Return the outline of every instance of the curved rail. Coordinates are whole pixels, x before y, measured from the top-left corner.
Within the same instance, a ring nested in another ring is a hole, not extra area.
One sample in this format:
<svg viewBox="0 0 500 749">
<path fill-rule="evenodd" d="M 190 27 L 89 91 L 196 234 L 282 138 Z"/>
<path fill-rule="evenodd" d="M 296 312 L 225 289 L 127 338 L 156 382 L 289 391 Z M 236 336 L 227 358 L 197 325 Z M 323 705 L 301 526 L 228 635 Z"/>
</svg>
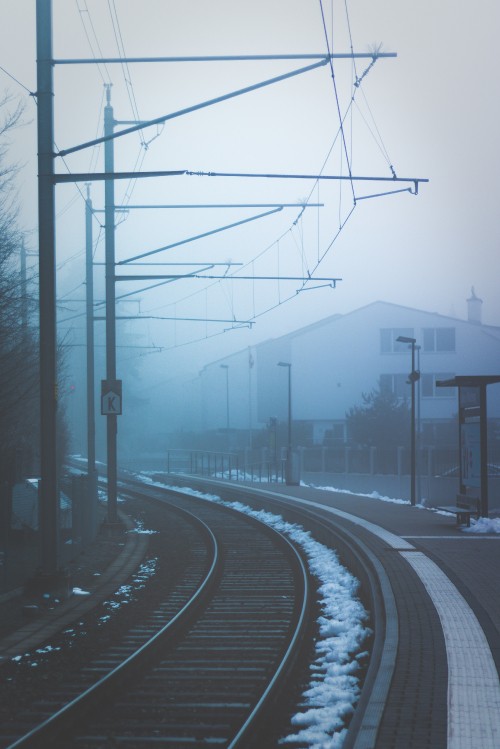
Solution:
<svg viewBox="0 0 500 749">
<path fill-rule="evenodd" d="M 312 530 L 316 539 L 337 549 L 344 562 L 361 582 L 361 595 L 366 608 L 372 612 L 372 627 L 374 631 L 370 659 L 355 712 L 351 719 L 343 745 L 347 749 L 368 749 L 373 746 L 394 672 L 398 640 L 399 618 L 393 591 L 388 575 L 378 558 L 358 536 L 338 525 L 332 517 L 309 505 L 307 501 L 298 501 L 292 504 L 284 497 L 275 492 L 257 487 L 206 478 L 175 475 L 175 483 L 180 486 L 186 485 L 202 491 L 215 492 L 223 499 L 233 501 L 237 498 L 252 506 L 262 507 L 265 499 L 265 509 L 276 511 L 292 522 L 299 522 Z"/>
<path fill-rule="evenodd" d="M 211 563 L 205 576 L 198 588 L 173 618 L 131 655 L 106 675 L 40 724 L 10 745 L 7 749 L 36 749 L 47 745 L 46 741 L 55 741 L 61 732 L 65 731 L 70 723 L 80 720 L 100 699 L 114 691 L 121 680 L 133 674 L 139 665 L 143 665 L 145 658 L 151 658 L 167 637 L 171 636 L 174 630 L 184 625 L 188 618 L 192 616 L 195 608 L 199 605 L 213 583 L 220 564 L 220 554 L 217 541 L 212 530 L 202 521 L 184 509 L 184 513 L 191 516 L 192 520 L 202 525 L 205 533 L 210 540 Z"/>
<path fill-rule="evenodd" d="M 286 537 L 255 519 L 225 508 L 181 495 L 180 503 L 197 504 L 196 518 L 203 524 L 210 536 L 213 554 L 211 566 L 200 588 L 183 608 L 157 633 L 125 661 L 37 727 L 10 745 L 9 749 L 33 749 L 47 746 L 74 745 L 68 734 L 75 734 L 74 727 L 87 722 L 95 707 L 114 696 L 119 686 L 123 693 L 123 683 L 132 679 L 147 662 L 157 675 L 151 678 L 158 680 L 169 667 L 159 660 L 167 656 L 160 651 L 173 648 L 172 640 L 188 644 L 190 633 L 181 636 L 181 631 L 194 629 L 187 621 L 192 617 L 193 607 L 200 611 L 199 603 L 203 600 L 205 605 L 194 626 L 200 629 L 211 627 L 208 609 L 222 605 L 207 602 L 208 595 L 217 599 L 219 586 L 224 586 L 224 574 L 228 574 L 230 580 L 220 598 L 227 607 L 232 585 L 239 589 L 232 605 L 233 616 L 241 616 L 246 595 L 250 595 L 250 617 L 255 616 L 256 632 L 263 621 L 273 586 L 262 580 L 263 602 L 256 607 L 255 597 L 260 590 L 254 579 L 259 575 L 273 575 L 275 564 L 294 569 L 285 595 L 276 597 L 290 600 L 276 604 L 276 619 L 269 627 L 273 634 L 266 635 L 265 658 L 260 653 L 260 665 L 251 666 L 248 651 L 246 667 L 236 667 L 239 677 L 242 670 L 248 672 L 247 680 L 254 679 L 251 687 L 245 687 L 253 695 L 248 705 L 223 719 L 228 725 L 224 738 L 218 743 L 231 749 L 250 746 L 272 700 L 276 697 L 281 682 L 292 667 L 308 620 L 309 586 L 307 570 L 298 551 Z M 237 543 L 242 527 L 253 526 L 246 538 L 246 551 L 254 545 L 256 527 L 260 528 L 262 548 L 279 550 L 269 565 L 269 573 L 261 568 L 267 566 L 256 543 L 255 557 L 245 572 L 246 577 L 236 578 L 241 555 Z M 165 490 L 141 484 L 140 490 L 129 489 L 135 493 L 147 494 L 153 499 L 165 495 Z M 86 745 L 96 745 L 92 736 L 81 736 L 76 740 Z M 223 512 L 218 523 L 205 517 Z M 227 519 L 228 512 L 234 517 L 233 530 Z M 182 660 L 175 667 L 178 671 L 183 669 Z M 208 639 L 217 637 L 216 629 L 214 635 L 204 634 Z M 135 694 L 126 699 L 134 704 Z M 228 567 L 222 574 L 220 566 L 224 564 Z M 234 557 L 231 569 L 229 562 L 230 555 Z M 237 695 L 238 681 L 233 691 Z M 209 524 L 213 524 L 216 530 L 209 529 Z M 281 628 L 277 635 L 279 618 Z M 222 541 L 224 552 L 219 548 Z M 158 691 L 164 693 L 165 687 Z"/>
<path fill-rule="evenodd" d="M 287 648 L 268 685 L 250 714 L 234 738 L 228 745 L 228 749 L 237 749 L 244 746 L 242 742 L 246 741 L 249 734 L 255 730 L 255 726 L 261 718 L 261 714 L 265 711 L 269 703 L 288 671 L 297 654 L 297 650 L 305 627 L 308 609 L 309 595 L 308 575 L 303 561 L 296 548 L 286 538 L 282 537 L 290 548 L 290 553 L 295 556 L 300 569 L 304 588 L 301 609 Z"/>
</svg>

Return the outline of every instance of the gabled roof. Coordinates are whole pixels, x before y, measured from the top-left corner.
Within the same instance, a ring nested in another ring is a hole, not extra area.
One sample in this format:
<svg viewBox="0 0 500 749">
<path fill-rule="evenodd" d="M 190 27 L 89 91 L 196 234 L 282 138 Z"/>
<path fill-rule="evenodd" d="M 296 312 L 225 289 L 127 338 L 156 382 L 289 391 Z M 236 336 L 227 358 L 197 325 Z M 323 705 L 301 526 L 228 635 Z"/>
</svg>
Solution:
<svg viewBox="0 0 500 749">
<path fill-rule="evenodd" d="M 427 310 L 423 310 L 390 302 L 378 300 L 344 314 L 337 313 L 329 316 L 285 334 L 276 338 L 268 339 L 262 342 L 264 344 L 289 338 L 293 338 L 324 326 L 337 322 L 370 310 L 381 305 L 392 308 L 425 315 L 430 315 L 441 318 L 445 321 L 451 321 L 455 324 L 469 325 L 480 331 L 494 335 L 500 335 L 500 326 L 492 326 L 469 322 L 468 320 Z"/>
</svg>

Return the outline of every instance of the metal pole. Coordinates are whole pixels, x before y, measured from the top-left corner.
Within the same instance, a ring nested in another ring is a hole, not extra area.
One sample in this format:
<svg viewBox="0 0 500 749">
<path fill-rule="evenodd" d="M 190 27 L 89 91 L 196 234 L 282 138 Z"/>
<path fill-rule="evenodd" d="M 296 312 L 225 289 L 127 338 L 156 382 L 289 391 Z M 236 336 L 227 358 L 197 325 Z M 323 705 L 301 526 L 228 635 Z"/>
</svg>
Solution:
<svg viewBox="0 0 500 749">
<path fill-rule="evenodd" d="M 250 452 L 252 449 L 252 386 L 252 370 L 254 362 L 251 349 L 249 346 L 249 377 L 248 382 L 249 414 L 249 440 L 248 445 Z"/>
<path fill-rule="evenodd" d="M 229 427 L 230 422 L 229 421 L 229 365 L 225 364 L 221 364 L 220 367 L 225 370 L 226 374 L 226 427 L 227 447 L 228 453 L 230 448 Z"/>
<path fill-rule="evenodd" d="M 416 456 L 416 500 L 420 503 L 422 494 L 421 485 L 422 459 L 421 461 L 422 451 L 421 418 L 421 378 L 420 357 L 421 345 L 416 346 L 417 360 L 417 370 L 418 374 L 416 399 L 417 403 L 416 410 Z"/>
<path fill-rule="evenodd" d="M 228 447 L 229 445 L 229 376 L 228 371 L 229 373 L 229 368 L 226 368 L 226 426 L 228 438 Z"/>
<path fill-rule="evenodd" d="M 94 364 L 94 309 L 93 286 L 93 267 L 92 202 L 90 198 L 90 185 L 87 183 L 87 196 L 85 210 L 86 244 L 86 364 L 87 386 L 87 467 L 88 477 L 85 519 L 84 528 L 85 532 L 89 534 L 90 538 L 94 538 L 97 521 L 97 480 L 95 464 L 95 401 Z"/>
<path fill-rule="evenodd" d="M 106 303 L 106 380 L 116 381 L 116 347 L 115 272 L 115 231 L 114 208 L 114 178 L 105 180 L 105 273 Z M 107 512 L 108 522 L 113 523 L 117 522 L 117 415 L 107 414 Z M 106 85 L 107 104 L 104 110 L 104 130 L 105 136 L 113 135 L 114 121 L 113 109 L 111 105 L 111 85 Z M 106 174 L 112 174 L 114 170 L 114 140 L 106 140 L 104 148 L 104 166 Z"/>
<path fill-rule="evenodd" d="M 411 460 L 411 493 L 410 500 L 413 507 L 416 503 L 416 436 L 415 431 L 416 427 L 415 422 L 415 384 L 416 380 L 415 361 L 415 344 L 414 340 L 411 344 L 411 374 L 410 378 L 411 382 Z"/>
<path fill-rule="evenodd" d="M 409 381 L 411 385 L 411 416 L 410 437 L 411 441 L 410 448 L 411 467 L 410 471 L 411 475 L 410 480 L 410 497 L 411 505 L 416 505 L 416 456 L 415 411 L 415 383 L 420 377 L 420 373 L 415 370 L 415 359 L 416 339 L 408 336 L 398 336 L 396 341 L 403 343 L 407 343 L 411 345 L 411 371 L 409 377 Z"/>
<path fill-rule="evenodd" d="M 38 201 L 39 219 L 39 315 L 40 337 L 40 474 L 41 478 L 39 495 L 41 540 L 41 574 L 53 575 L 57 572 L 59 560 L 59 543 L 58 532 L 59 496 L 57 468 L 57 385 L 56 298 L 55 237 L 55 215 L 53 135 L 53 97 L 52 22 L 52 0 L 36 0 L 37 64 Z"/>
<path fill-rule="evenodd" d="M 480 476 L 480 515 L 483 517 L 488 517 L 489 513 L 488 480 L 488 459 L 487 420 L 486 387 L 485 383 L 479 386 L 480 404 Z"/>
<path fill-rule="evenodd" d="M 288 474 L 288 478 L 291 478 L 291 473 L 292 445 L 292 412 L 291 389 L 291 363 L 288 366 L 288 453 L 287 458 Z"/>
<path fill-rule="evenodd" d="M 291 389 L 291 363 L 287 362 L 278 362 L 278 366 L 288 368 L 288 430 L 287 453 L 285 472 L 285 479 L 287 484 L 292 483 L 292 423 Z"/>
</svg>

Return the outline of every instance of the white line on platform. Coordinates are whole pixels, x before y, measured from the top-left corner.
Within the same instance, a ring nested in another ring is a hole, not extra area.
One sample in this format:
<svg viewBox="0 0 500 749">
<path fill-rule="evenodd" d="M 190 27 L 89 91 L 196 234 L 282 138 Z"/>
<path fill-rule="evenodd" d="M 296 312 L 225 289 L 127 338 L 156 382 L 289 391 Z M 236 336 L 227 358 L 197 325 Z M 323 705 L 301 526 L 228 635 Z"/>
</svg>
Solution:
<svg viewBox="0 0 500 749">
<path fill-rule="evenodd" d="M 439 614 L 445 639 L 448 663 L 448 749 L 469 749 L 477 747 L 484 749 L 497 749 L 500 745 L 500 686 L 498 674 L 483 630 L 469 605 L 441 569 L 423 553 L 400 553 L 407 560 L 421 579 Z"/>
<path fill-rule="evenodd" d="M 447 749 L 498 749 L 500 745 L 500 682 L 491 650 L 480 624 L 470 606 L 445 574 L 433 561 L 402 538 L 369 521 L 323 504 L 286 495 L 291 500 L 314 506 L 343 518 L 370 531 L 400 553 L 412 567 L 423 583 L 440 617 L 446 647 L 448 667 L 448 736 Z"/>
<path fill-rule="evenodd" d="M 423 535 L 405 535 L 401 537 L 405 539 L 421 539 L 440 540 L 463 541 L 500 541 L 500 535 L 487 535 L 472 534 L 468 535 L 453 536 Z"/>
</svg>

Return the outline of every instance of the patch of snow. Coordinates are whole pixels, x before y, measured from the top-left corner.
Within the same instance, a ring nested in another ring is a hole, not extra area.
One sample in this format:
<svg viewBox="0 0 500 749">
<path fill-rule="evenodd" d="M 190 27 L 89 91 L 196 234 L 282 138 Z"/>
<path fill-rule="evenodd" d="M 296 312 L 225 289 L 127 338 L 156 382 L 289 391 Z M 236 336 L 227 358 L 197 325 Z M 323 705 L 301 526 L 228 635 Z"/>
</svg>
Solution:
<svg viewBox="0 0 500 749">
<path fill-rule="evenodd" d="M 500 518 L 490 518 L 482 517 L 475 521 L 472 519 L 470 527 L 464 527 L 462 532 L 477 534 L 500 533 Z"/>
<path fill-rule="evenodd" d="M 48 645 L 43 648 L 37 649 L 35 652 L 39 654 L 45 654 L 47 653 L 61 650 L 61 648 L 59 647 L 53 647 L 49 645 Z"/>
<path fill-rule="evenodd" d="M 73 594 L 78 595 L 87 596 L 85 595 L 90 595 L 90 593 L 78 587 L 73 587 L 72 592 L 73 590 Z"/>
<path fill-rule="evenodd" d="M 410 505 L 410 501 L 408 500 L 393 498 L 382 495 L 375 491 L 368 494 L 367 493 L 355 492 L 349 490 L 337 488 L 329 486 L 317 486 L 313 484 L 309 484 L 301 483 L 301 485 L 306 486 L 320 490 L 333 492 L 358 496 L 374 499 L 381 501 L 397 504 Z"/>
<path fill-rule="evenodd" d="M 148 530 L 144 528 L 143 523 L 142 521 L 138 520 L 135 527 L 127 532 L 128 533 L 134 533 L 138 534 L 151 535 L 156 534 L 159 532 L 155 530 Z"/>
</svg>

